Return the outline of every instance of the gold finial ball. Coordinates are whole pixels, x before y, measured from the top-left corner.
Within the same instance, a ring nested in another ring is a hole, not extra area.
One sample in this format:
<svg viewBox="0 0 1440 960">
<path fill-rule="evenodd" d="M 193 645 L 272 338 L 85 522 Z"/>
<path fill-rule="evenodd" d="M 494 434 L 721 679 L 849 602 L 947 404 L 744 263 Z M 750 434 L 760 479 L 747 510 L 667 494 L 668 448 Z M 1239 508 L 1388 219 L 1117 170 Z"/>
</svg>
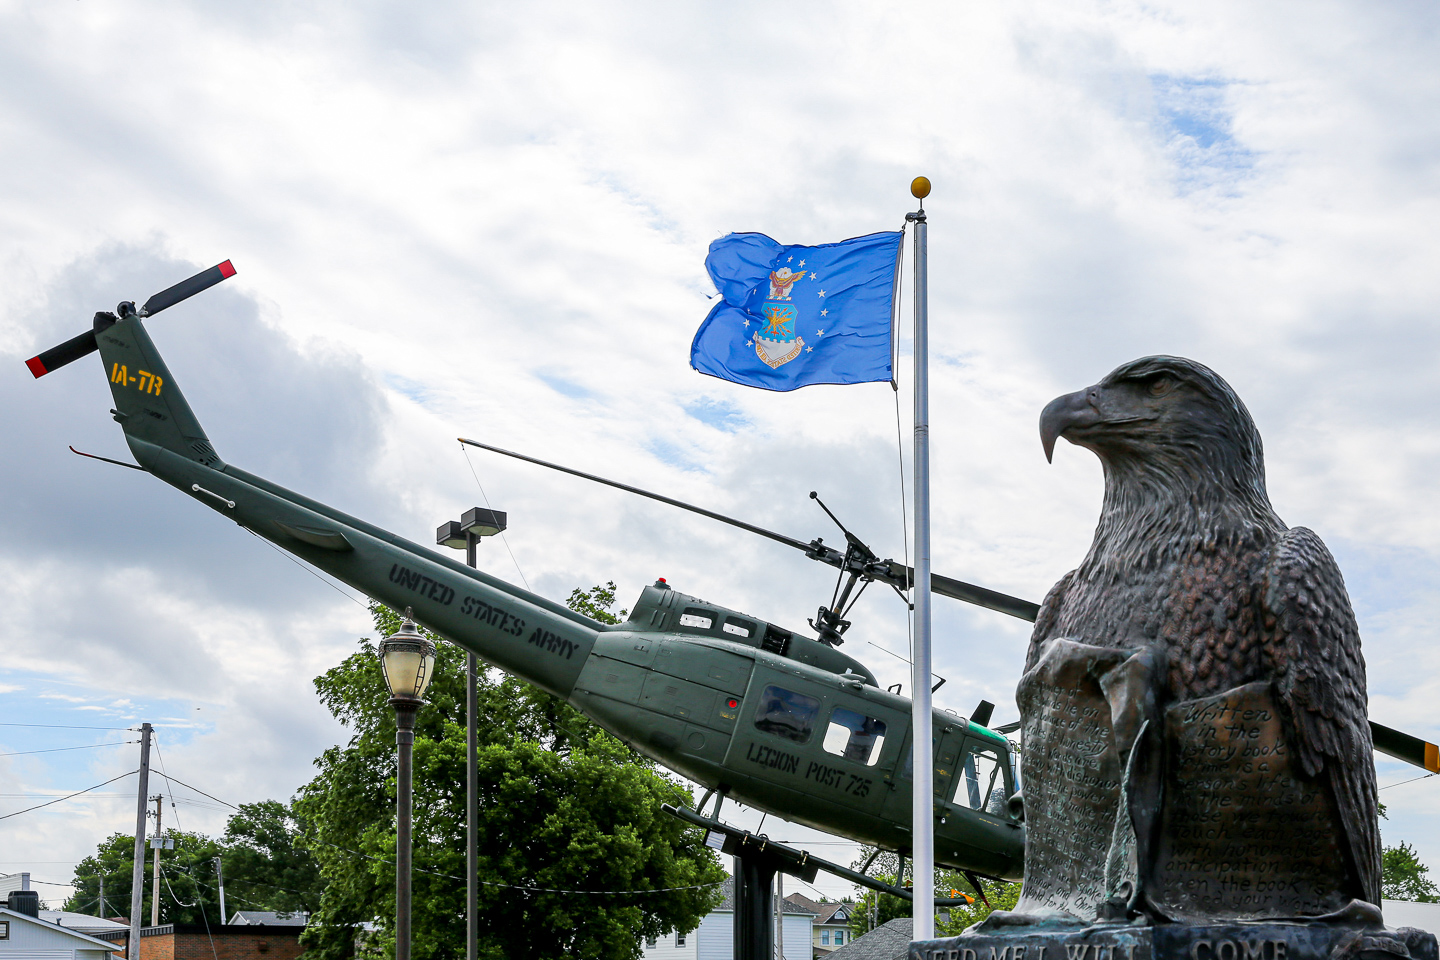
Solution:
<svg viewBox="0 0 1440 960">
<path fill-rule="evenodd" d="M 915 198 L 923 200 L 930 194 L 931 188 L 931 184 L 928 178 L 922 176 L 914 179 L 911 185 L 911 193 Z"/>
</svg>

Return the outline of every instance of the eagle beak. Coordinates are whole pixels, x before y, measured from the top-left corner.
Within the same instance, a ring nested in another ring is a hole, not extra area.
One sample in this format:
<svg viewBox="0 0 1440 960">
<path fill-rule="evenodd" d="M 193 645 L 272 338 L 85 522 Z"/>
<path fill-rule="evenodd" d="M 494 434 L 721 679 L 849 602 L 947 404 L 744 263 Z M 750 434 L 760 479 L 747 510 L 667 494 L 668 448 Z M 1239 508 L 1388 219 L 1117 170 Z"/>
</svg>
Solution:
<svg viewBox="0 0 1440 960">
<path fill-rule="evenodd" d="M 1072 427 L 1093 424 L 1102 418 L 1093 401 L 1098 395 L 1099 387 L 1092 387 L 1053 399 L 1043 410 L 1040 419 L 1040 434 L 1047 462 L 1053 462 L 1053 451 L 1056 440 Z"/>
</svg>

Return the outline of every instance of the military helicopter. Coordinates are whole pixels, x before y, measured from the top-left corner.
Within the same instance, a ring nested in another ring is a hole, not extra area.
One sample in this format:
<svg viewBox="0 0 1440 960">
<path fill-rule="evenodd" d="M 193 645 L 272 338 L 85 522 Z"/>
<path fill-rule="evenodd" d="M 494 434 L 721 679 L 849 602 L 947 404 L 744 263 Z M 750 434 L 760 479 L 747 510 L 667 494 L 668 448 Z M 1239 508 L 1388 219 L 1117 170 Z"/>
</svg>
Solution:
<svg viewBox="0 0 1440 960">
<path fill-rule="evenodd" d="M 215 451 L 141 321 L 235 274 L 228 260 L 151 297 L 142 307 L 123 301 L 113 313 L 96 313 L 92 329 L 26 362 L 36 378 L 98 350 L 115 397 L 113 413 L 139 466 L 98 458 L 152 474 L 274 544 L 396 610 L 411 609 L 414 619 L 486 661 L 567 701 L 635 749 L 704 787 L 719 797 L 709 817 L 685 810 L 687 820 L 721 830 L 719 808 L 726 796 L 779 817 L 879 848 L 907 852 L 910 846 L 910 699 L 880 687 L 870 669 L 839 650 L 859 585 L 879 582 L 901 591 L 910 586 L 911 568 L 879 557 L 844 527 L 844 552 L 816 540 L 807 543 L 660 495 L 471 441 L 466 442 L 675 505 L 786 544 L 839 569 L 843 583 L 811 623 L 817 639 L 678 591 L 662 580 L 643 589 L 626 622 L 609 626 L 222 461 Z M 983 702 L 967 719 L 939 710 L 934 713 L 935 860 L 972 878 L 1021 879 L 1024 836 L 1011 748 L 1003 733 L 989 728 L 991 706 Z M 937 575 L 934 592 L 1033 621 L 1037 604 Z M 1376 747 L 1433 771 L 1440 768 L 1435 745 L 1376 725 Z"/>
</svg>

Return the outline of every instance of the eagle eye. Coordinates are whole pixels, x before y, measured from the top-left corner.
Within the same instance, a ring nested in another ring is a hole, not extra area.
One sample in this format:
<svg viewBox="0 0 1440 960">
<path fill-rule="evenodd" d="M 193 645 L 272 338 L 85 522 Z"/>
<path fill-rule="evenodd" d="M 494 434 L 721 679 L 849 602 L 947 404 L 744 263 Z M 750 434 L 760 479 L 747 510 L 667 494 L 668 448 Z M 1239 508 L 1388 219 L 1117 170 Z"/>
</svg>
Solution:
<svg viewBox="0 0 1440 960">
<path fill-rule="evenodd" d="M 1150 381 L 1147 388 L 1150 395 L 1156 397 L 1160 397 L 1166 395 L 1173 389 L 1175 382 L 1171 377 L 1162 375 Z"/>
</svg>

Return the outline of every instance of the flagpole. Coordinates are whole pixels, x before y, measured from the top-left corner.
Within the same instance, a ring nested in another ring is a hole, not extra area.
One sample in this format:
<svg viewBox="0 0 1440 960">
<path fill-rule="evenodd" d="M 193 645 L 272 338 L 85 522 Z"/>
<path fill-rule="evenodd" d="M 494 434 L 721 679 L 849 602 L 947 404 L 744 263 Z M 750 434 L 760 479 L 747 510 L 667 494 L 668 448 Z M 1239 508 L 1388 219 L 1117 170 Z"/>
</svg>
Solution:
<svg viewBox="0 0 1440 960">
<path fill-rule="evenodd" d="M 915 549 L 913 594 L 915 631 L 912 664 L 912 715 L 913 777 L 912 814 L 913 940 L 928 940 L 934 938 L 934 860 L 932 694 L 930 679 L 932 672 L 931 568 L 929 454 L 927 224 L 923 201 L 930 191 L 930 181 L 920 176 L 911 183 L 912 195 L 921 201 L 919 212 L 907 214 L 906 219 L 914 223 L 914 395 Z"/>
</svg>

